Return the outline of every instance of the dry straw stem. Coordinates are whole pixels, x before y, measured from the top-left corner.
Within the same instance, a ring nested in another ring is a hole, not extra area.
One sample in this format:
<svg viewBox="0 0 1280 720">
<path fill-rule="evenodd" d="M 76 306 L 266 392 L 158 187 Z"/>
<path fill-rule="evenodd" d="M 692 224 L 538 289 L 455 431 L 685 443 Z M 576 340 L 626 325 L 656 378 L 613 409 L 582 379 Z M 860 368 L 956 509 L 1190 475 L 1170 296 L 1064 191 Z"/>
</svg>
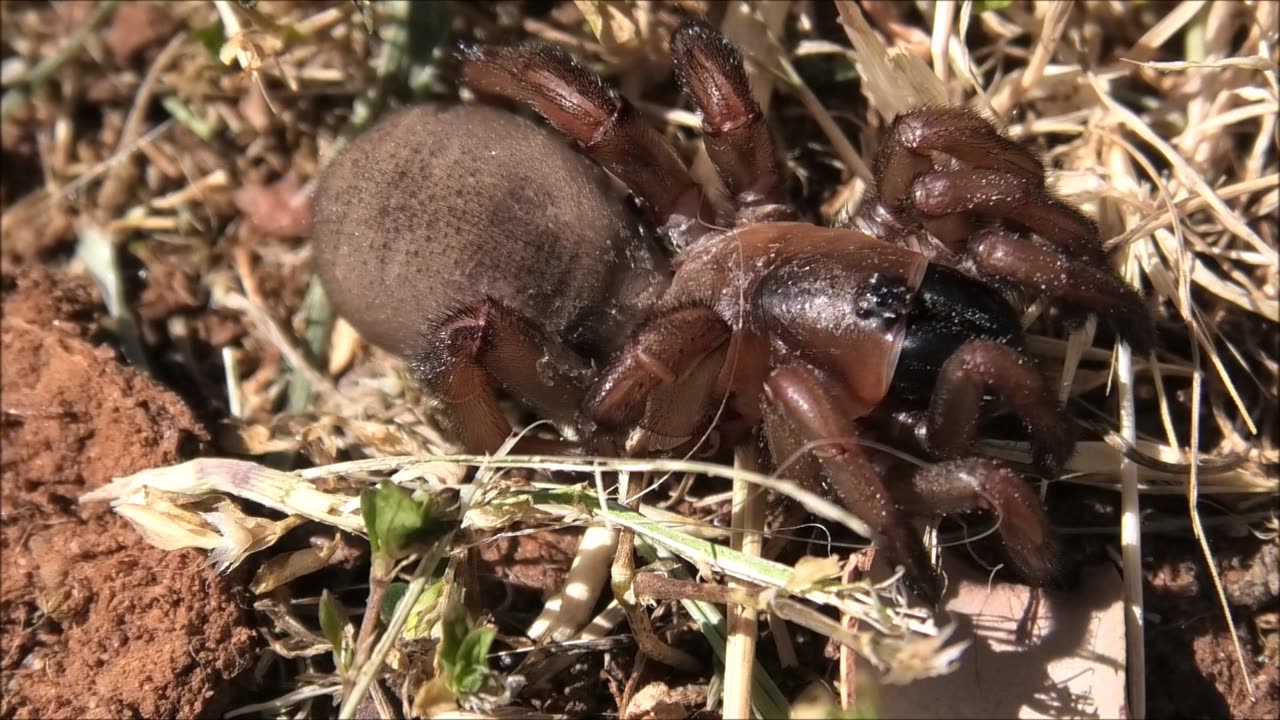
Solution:
<svg viewBox="0 0 1280 720">
<path fill-rule="evenodd" d="M 1174 181 L 1198 196 L 1228 232 L 1245 241 L 1274 265 L 1275 248 L 1262 240 L 1201 177 L 1201 169 L 1194 168 L 1142 118 L 1112 98 L 1109 83 L 1089 75 L 1088 80 L 1112 122 L 1117 122 L 1158 152 L 1172 167 Z M 1198 350 L 1206 351 L 1241 412 L 1241 418 L 1252 433 L 1256 431 L 1231 377 L 1218 357 L 1203 326 L 1205 317 L 1193 304 L 1188 290 L 1195 277 L 1188 270 L 1187 236 L 1191 234 L 1172 210 L 1174 233 L 1154 232 L 1155 238 L 1166 249 L 1163 257 L 1173 261 L 1172 275 L 1177 284 L 1170 282 L 1170 272 L 1152 254 L 1134 253 L 1139 259 L 1148 259 L 1145 269 L 1165 297 L 1173 301 L 1197 344 L 1192 346 L 1192 365 L 1198 366 Z M 1131 704 L 1134 712 L 1140 715 L 1145 709 L 1140 682 L 1143 658 L 1135 646 L 1141 641 L 1134 633 L 1142 621 L 1136 605 L 1140 602 L 1140 588 L 1135 588 L 1140 559 L 1136 546 L 1140 536 L 1136 517 L 1137 493 L 1136 473 L 1130 462 L 1124 466 L 1122 540 L 1129 598 Z M 1247 688 L 1250 681 L 1213 559 L 1204 536 L 1197 505 L 1199 460 L 1200 372 L 1197 366 L 1192 377 L 1190 459 L 1186 485 L 1191 521 L 1219 596 L 1236 648 L 1237 657 Z M 1133 426 L 1128 352 L 1122 348 L 1119 356 L 1118 379 L 1121 383 L 1122 396 L 1121 431 L 1127 441 L 1133 442 Z M 1130 148 L 1129 153 L 1157 183 L 1157 188 L 1168 207 L 1173 191 L 1158 180 L 1162 178 L 1139 152 Z M 1195 14 L 1188 11 L 1179 20 L 1187 23 Z M 1166 431 L 1172 440 L 1174 432 L 1167 420 Z M 1253 116 L 1238 112 L 1238 117 Z"/>
<path fill-rule="evenodd" d="M 244 295 L 225 289 L 220 292 L 215 292 L 214 302 L 216 307 L 221 307 L 242 313 L 265 338 L 281 353 L 294 371 L 303 375 L 313 388 L 331 398 L 341 397 L 336 387 L 328 376 L 320 371 L 295 344 L 290 338 L 291 334 L 281 327 L 262 302 L 254 302 Z M 251 287 L 251 283 L 245 282 L 247 275 L 242 277 L 242 283 Z"/>
<path fill-rule="evenodd" d="M 1074 7 L 1073 3 L 1037 3 L 1037 10 L 1044 9 L 1044 15 L 1038 38 L 1027 66 L 1014 76 L 1010 76 L 992 95 L 990 102 L 994 111 L 1000 118 L 1008 118 L 1012 110 L 1027 93 L 1039 83 L 1062 37 Z"/>
<path fill-rule="evenodd" d="M 119 4 L 119 0 L 105 0 L 97 5 L 93 13 L 86 21 L 76 28 L 55 53 L 44 59 L 19 78 L 16 87 L 6 90 L 0 101 L 0 118 L 7 118 L 17 106 L 28 99 L 31 91 L 40 89 L 44 84 L 80 52 L 85 42 L 96 29 L 110 18 Z M 6 85 L 11 83 L 6 78 Z"/>
<path fill-rule="evenodd" d="M 1136 465 L 1126 457 L 1120 464 L 1121 495 L 1120 543 L 1122 550 L 1122 566 L 1125 589 L 1126 664 L 1125 673 L 1128 689 L 1128 709 L 1135 717 L 1146 718 L 1146 687 L 1145 622 L 1141 546 L 1141 514 L 1137 481 Z M 1120 435 L 1131 444 L 1136 436 L 1136 422 L 1133 399 L 1132 351 L 1126 344 L 1121 344 L 1117 349 L 1117 377 L 1120 395 Z"/>
<path fill-rule="evenodd" d="M 757 638 L 758 613 L 756 608 L 732 604 L 727 609 L 729 635 L 726 646 L 723 714 L 727 717 L 748 717 L 751 710 L 751 690 Z M 759 557 L 761 553 L 765 520 L 763 492 L 744 480 L 735 480 L 733 488 L 731 547 L 748 555 Z M 744 445 L 735 449 L 735 469 L 754 471 L 758 466 L 758 459 L 753 445 Z M 735 580 L 729 585 L 745 591 L 749 586 Z"/>
<path fill-rule="evenodd" d="M 724 652 L 724 681 L 721 702 L 725 717 L 751 717 L 757 634 L 757 608 L 731 604 L 726 608 L 728 636 Z M 746 56 L 768 69 L 786 62 L 783 50 L 773 37 L 781 30 L 790 10 L 790 2 L 777 2 L 755 7 L 743 2 L 734 2 L 726 14 L 720 29 Z M 744 480 L 735 479 L 733 486 L 734 503 L 731 524 L 736 531 L 731 542 L 733 548 L 751 555 L 760 555 L 760 536 L 764 529 L 764 513 L 757 497 L 757 489 Z M 769 112 L 776 75 L 762 71 L 753 63 L 748 63 L 747 74 L 752 94 L 765 114 Z M 752 471 L 756 469 L 755 458 L 749 447 L 735 449 L 735 467 Z M 700 148 L 691 170 L 699 178 L 713 175 L 705 148 Z M 740 581 L 730 581 L 731 587 L 746 588 Z"/>
<path fill-rule="evenodd" d="M 146 113 L 156 92 L 161 74 L 178 58 L 186 37 L 186 33 L 179 33 L 170 39 L 151 64 L 135 96 L 133 104 L 127 116 L 114 154 L 120 155 L 123 149 L 136 142 L 142 135 Z M 128 172 L 130 165 L 121 161 L 110 168 L 100 191 L 99 210 L 106 218 L 115 217 L 128 201 L 133 189 L 126 186 L 132 183 Z"/>
</svg>

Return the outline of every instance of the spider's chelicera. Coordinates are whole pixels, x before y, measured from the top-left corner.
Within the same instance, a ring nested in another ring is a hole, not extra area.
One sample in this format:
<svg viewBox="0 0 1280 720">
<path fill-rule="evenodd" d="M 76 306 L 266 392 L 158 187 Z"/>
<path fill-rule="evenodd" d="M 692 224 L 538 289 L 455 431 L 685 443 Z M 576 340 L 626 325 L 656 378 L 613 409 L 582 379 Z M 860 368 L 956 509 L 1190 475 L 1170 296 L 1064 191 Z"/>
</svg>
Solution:
<svg viewBox="0 0 1280 720">
<path fill-rule="evenodd" d="M 994 510 L 1009 558 L 1027 581 L 1040 583 L 1054 574 L 1055 542 L 1035 492 L 1007 465 L 970 455 L 986 397 L 996 396 L 1025 426 L 1041 471 L 1055 475 L 1073 451 L 1072 428 L 1043 375 L 1025 354 L 1022 329 L 1005 291 L 1048 297 L 1067 313 L 1097 315 L 1136 347 L 1149 343 L 1151 325 L 1141 298 L 1107 267 L 1095 223 L 1047 191 L 1043 163 L 970 110 L 930 107 L 896 117 L 875 161 L 876 191 L 850 228 L 819 227 L 796 219 L 765 118 L 749 91 L 740 54 L 723 36 L 699 21 L 687 21 L 671 40 L 676 73 L 701 115 L 704 145 L 729 199 L 725 208 L 694 181 L 674 151 L 622 96 L 557 48 L 541 44 L 463 49 L 463 80 L 477 91 L 527 105 L 635 193 L 651 227 L 674 253 L 669 258 L 612 193 L 601 171 L 543 127 L 496 108 L 419 106 L 394 113 L 356 141 L 326 172 L 315 197 L 314 239 L 317 270 L 338 309 L 367 339 L 408 358 L 423 385 L 444 403 L 457 440 L 473 452 L 495 452 L 512 430 L 497 401 L 504 392 L 561 425 L 578 446 L 595 452 L 678 450 L 691 446 L 714 420 L 726 436 L 762 429 L 761 438 L 787 478 L 833 495 L 865 522 L 923 599 L 936 602 L 940 588 L 909 515 Z M 885 438 L 934 462 L 923 467 L 905 465 L 862 444 L 870 436 Z M 648 444 L 623 444 L 639 430 Z"/>
</svg>

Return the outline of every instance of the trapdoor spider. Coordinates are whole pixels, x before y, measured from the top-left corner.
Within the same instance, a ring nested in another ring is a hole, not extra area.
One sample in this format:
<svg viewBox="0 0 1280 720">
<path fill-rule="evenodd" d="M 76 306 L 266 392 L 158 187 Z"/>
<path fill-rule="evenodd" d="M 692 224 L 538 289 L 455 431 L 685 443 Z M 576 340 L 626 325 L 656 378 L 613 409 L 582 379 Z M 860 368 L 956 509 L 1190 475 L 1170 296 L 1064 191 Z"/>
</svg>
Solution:
<svg viewBox="0 0 1280 720">
<path fill-rule="evenodd" d="M 315 198 L 314 236 L 316 269 L 340 312 L 369 340 L 408 358 L 419 380 L 445 404 L 457 438 L 471 451 L 495 451 L 512 430 L 497 401 L 504 391 L 578 436 L 587 449 L 616 449 L 618 439 L 637 427 L 667 438 L 695 438 L 718 410 L 729 426 L 761 427 L 773 458 L 800 457 L 784 471 L 789 479 L 832 492 L 868 525 L 923 599 L 936 602 L 940 591 L 920 538 L 906 519 L 913 513 L 995 509 L 1009 557 L 1027 581 L 1042 582 L 1053 574 L 1054 542 L 1036 495 L 1011 469 L 994 461 L 967 457 L 988 391 L 1024 423 L 1040 467 L 1054 474 L 1073 451 L 1071 426 L 1037 367 L 1025 356 L 1019 318 L 1001 291 L 1007 287 L 1046 296 L 1074 313 L 1095 313 L 1136 346 L 1147 344 L 1150 324 L 1140 297 L 1106 267 L 1095 223 L 1046 191 L 1043 163 L 973 112 L 933 106 L 897 117 L 874 165 L 879 190 L 851 230 L 797 222 L 765 117 L 749 92 L 741 55 L 718 31 L 691 19 L 671 39 L 676 74 L 701 114 L 705 147 L 732 205 L 717 209 L 664 140 L 621 95 L 554 46 L 464 47 L 463 78 L 474 90 L 529 106 L 635 194 L 651 226 L 675 253 L 671 262 L 610 189 L 601 170 L 540 125 L 485 106 L 415 107 L 393 114 L 360 138 L 326 171 Z M 914 418 L 919 450 L 937 462 L 889 483 L 876 457 L 859 442 L 887 418 Z"/>
</svg>

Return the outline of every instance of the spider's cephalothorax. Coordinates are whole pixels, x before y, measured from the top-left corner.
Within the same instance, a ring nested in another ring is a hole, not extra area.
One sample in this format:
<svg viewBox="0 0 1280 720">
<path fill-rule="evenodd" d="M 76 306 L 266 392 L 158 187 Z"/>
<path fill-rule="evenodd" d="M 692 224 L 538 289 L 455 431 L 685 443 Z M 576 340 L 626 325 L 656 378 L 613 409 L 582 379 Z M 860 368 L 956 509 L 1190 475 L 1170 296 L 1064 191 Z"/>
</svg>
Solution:
<svg viewBox="0 0 1280 720">
<path fill-rule="evenodd" d="M 1071 426 L 1038 369 L 1024 353 L 1019 319 L 996 285 L 1046 296 L 1070 312 L 1098 314 L 1134 344 L 1147 342 L 1151 327 L 1139 296 L 1106 268 L 1095 224 L 1046 190 L 1043 164 L 971 111 L 930 107 L 898 117 L 876 163 L 877 193 L 851 230 L 796 222 L 764 115 L 751 97 L 740 55 L 720 34 L 699 21 L 687 21 L 671 41 L 677 75 L 702 116 L 704 143 L 730 203 L 716 207 L 669 146 L 622 96 L 557 48 L 541 44 L 463 49 L 463 78 L 474 90 L 526 104 L 582 149 L 579 155 L 551 132 L 505 111 L 478 106 L 412 108 L 395 114 L 358 139 L 326 172 L 315 197 L 316 268 L 340 312 L 367 338 L 409 359 L 423 385 L 445 404 L 455 437 L 471 451 L 494 452 L 512 431 L 497 401 L 505 393 L 560 424 L 581 445 L 596 451 L 621 448 L 621 439 L 641 428 L 669 449 L 721 417 L 727 427 L 760 428 L 772 458 L 799 458 L 784 470 L 788 479 L 828 489 L 864 521 L 923 598 L 937 600 L 939 589 L 910 514 L 996 510 L 1008 556 L 1028 581 L 1045 581 L 1052 573 L 1055 543 L 1034 491 L 1006 465 L 969 456 L 986 395 L 995 395 L 1026 425 L 1039 466 L 1054 474 L 1072 452 Z M 905 418 L 915 418 L 911 438 L 934 463 L 905 473 L 889 470 L 859 440 Z M 652 228 L 676 254 L 670 259 L 607 186 L 601 165 L 634 192 Z"/>
</svg>

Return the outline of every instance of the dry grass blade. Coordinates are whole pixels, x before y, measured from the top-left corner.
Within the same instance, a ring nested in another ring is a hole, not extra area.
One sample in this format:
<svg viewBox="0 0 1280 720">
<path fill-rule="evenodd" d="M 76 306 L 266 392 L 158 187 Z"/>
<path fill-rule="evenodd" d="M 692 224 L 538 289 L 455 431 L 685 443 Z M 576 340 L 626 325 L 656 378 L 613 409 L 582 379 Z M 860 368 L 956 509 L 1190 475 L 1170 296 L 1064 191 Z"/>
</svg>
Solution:
<svg viewBox="0 0 1280 720">
<path fill-rule="evenodd" d="M 616 551 L 618 541 L 617 530 L 602 526 L 591 526 L 585 530 L 562 590 L 546 602 L 543 610 L 530 626 L 526 633 L 533 641 L 540 643 L 554 643 L 563 642 L 582 631 L 591 618 L 591 612 L 598 600 L 608 577 L 609 568 Z"/>
<path fill-rule="evenodd" d="M 863 80 L 862 90 L 879 114 L 887 119 L 925 105 L 946 104 L 947 93 L 938 77 L 921 61 L 900 48 L 888 48 L 876 35 L 853 0 L 837 0 L 836 4 L 845 30 L 851 43 L 857 65 Z"/>
<path fill-rule="evenodd" d="M 1238 215 L 1226 205 L 1224 201 L 1171 145 L 1155 133 L 1150 126 L 1131 111 L 1115 101 L 1100 79 L 1090 74 L 1088 79 L 1099 99 L 1114 116 L 1116 120 L 1141 138 L 1170 163 L 1178 180 L 1202 198 L 1218 220 L 1233 233 L 1246 240 L 1273 265 L 1280 261 L 1277 249 L 1260 237 L 1240 219 Z"/>
<path fill-rule="evenodd" d="M 143 135 L 143 123 L 161 75 L 177 57 L 186 38 L 184 33 L 170 39 L 151 65 L 143 79 L 127 118 L 114 154 L 121 155 L 124 148 L 136 142 Z M 115 163 L 109 170 L 100 193 L 100 209 L 109 216 L 115 216 L 126 204 L 129 191 L 125 184 L 129 182 L 126 162 Z"/>
<path fill-rule="evenodd" d="M 1128 710 L 1136 717 L 1146 717 L 1147 692 L 1146 685 L 1145 617 L 1143 588 L 1141 510 L 1138 490 L 1136 465 L 1126 457 L 1120 465 L 1121 485 L 1121 506 L 1120 539 L 1126 607 L 1125 619 L 1126 637 L 1126 676 L 1128 687 Z M 1136 420 L 1133 401 L 1132 372 L 1132 352 L 1126 344 L 1117 348 L 1116 374 L 1120 395 L 1120 433 L 1125 440 L 1132 443 L 1136 434 Z"/>
<path fill-rule="evenodd" d="M 775 65 L 771 67 L 789 86 L 822 130 L 837 156 L 851 172 L 854 177 L 866 183 L 872 183 L 872 175 L 870 169 L 831 115 L 814 93 L 807 85 L 791 63 L 779 50 L 774 55 Z"/>
<path fill-rule="evenodd" d="M 1144 60 L 1152 56 L 1162 46 L 1197 15 L 1207 4 L 1206 0 L 1184 0 L 1144 34 L 1124 56 L 1137 60 Z"/>
<path fill-rule="evenodd" d="M 12 87 L 6 90 L 0 101 L 0 118 L 7 118 L 18 105 L 27 99 L 30 91 L 39 88 L 73 58 L 83 47 L 90 34 L 110 18 L 119 4 L 119 0 L 107 0 L 98 4 L 93 13 L 85 22 L 78 26 L 55 53 L 45 59 L 22 76 L 19 80 L 20 87 Z M 6 79 L 6 85 L 12 84 Z"/>
<path fill-rule="evenodd" d="M 756 654 L 758 613 L 756 609 L 740 605 L 730 605 L 727 610 L 728 622 L 728 637 L 726 645 L 725 678 L 723 697 L 723 713 L 725 717 L 749 717 L 751 712 L 752 676 Z M 760 556 L 764 526 L 764 505 L 763 492 L 744 481 L 735 481 L 731 525 L 734 530 L 730 546 L 748 555 Z M 735 467 L 752 471 L 757 470 L 757 459 L 754 447 L 745 446 L 735 449 Z M 731 587 L 746 588 L 742 583 L 734 583 Z"/>
<path fill-rule="evenodd" d="M 292 341 L 289 333 L 284 330 L 262 305 L 254 303 L 242 295 L 226 290 L 217 299 L 218 304 L 222 307 L 244 313 L 247 318 L 269 338 L 295 371 L 303 375 L 312 387 L 332 397 L 338 397 L 339 393 L 331 380 L 320 371 Z"/>
<path fill-rule="evenodd" d="M 1194 534 L 1199 545 L 1234 644 L 1237 662 L 1248 693 L 1253 695 L 1253 681 L 1250 677 L 1249 670 L 1244 660 L 1244 654 L 1223 586 L 1221 575 L 1218 570 L 1216 562 L 1208 543 L 1199 510 L 1199 477 L 1197 457 L 1197 449 L 1200 436 L 1200 416 L 1199 412 L 1202 400 L 1202 375 L 1197 368 L 1192 385 L 1192 406 L 1193 410 L 1190 433 L 1191 465 L 1187 490 L 1188 513 Z"/>
<path fill-rule="evenodd" d="M 948 61 L 948 51 L 953 35 L 955 19 L 956 3 L 935 3 L 933 10 L 933 31 L 931 35 L 931 54 L 934 71 L 941 83 L 946 84 L 949 79 L 950 65 Z"/>
<path fill-rule="evenodd" d="M 1008 118 L 1012 110 L 1023 97 L 1040 82 L 1047 66 L 1054 55 L 1075 5 L 1071 3 L 1052 3 L 1047 5 L 1037 42 L 1027 66 L 1021 71 L 1015 82 L 1006 82 L 1000 91 L 994 93 L 990 102 L 995 113 L 1002 118 Z"/>
</svg>

